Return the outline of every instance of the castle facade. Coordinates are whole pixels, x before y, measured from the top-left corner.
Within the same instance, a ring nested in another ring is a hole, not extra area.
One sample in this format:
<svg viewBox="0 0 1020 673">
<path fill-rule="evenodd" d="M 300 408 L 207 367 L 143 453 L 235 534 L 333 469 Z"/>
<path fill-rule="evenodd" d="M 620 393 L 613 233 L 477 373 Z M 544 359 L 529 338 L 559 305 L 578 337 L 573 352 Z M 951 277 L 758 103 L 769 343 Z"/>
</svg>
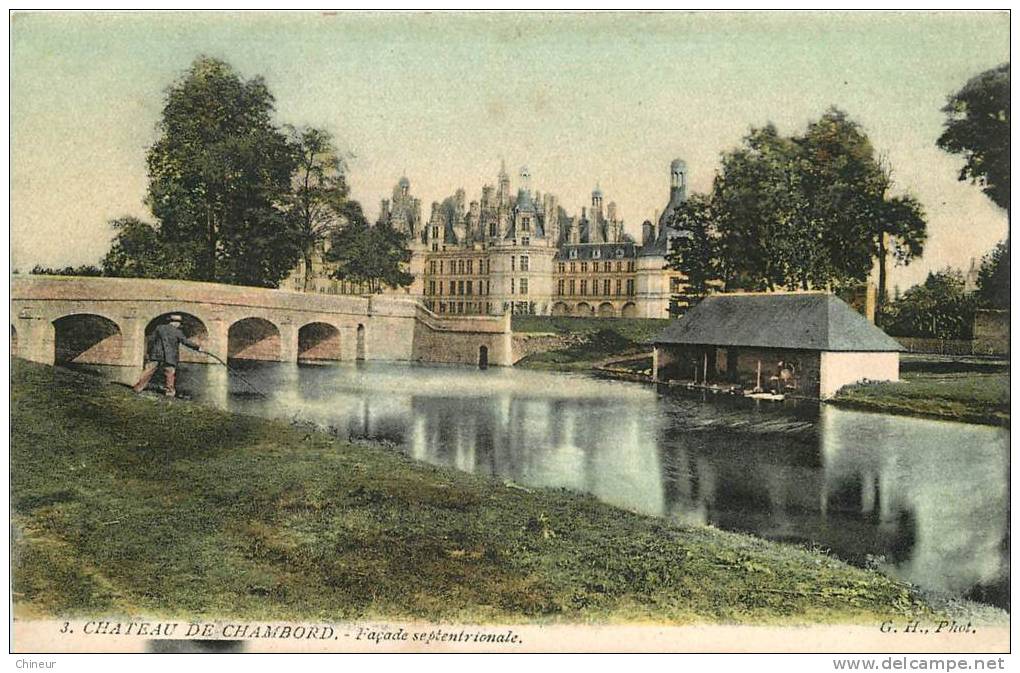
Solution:
<svg viewBox="0 0 1020 673">
<path fill-rule="evenodd" d="M 683 275 L 666 267 L 666 254 L 670 236 L 669 213 L 686 199 L 687 177 L 685 162 L 675 159 L 671 164 L 669 202 L 656 223 L 644 221 L 639 242 L 626 232 L 615 202 L 604 203 L 604 194 L 598 186 L 591 192 L 591 203 L 574 216 L 568 215 L 555 195 L 532 190 L 530 172 L 522 167 L 515 193 L 504 165 L 500 170 L 495 184 L 483 185 L 479 199 L 468 202 L 463 188 L 441 202 L 433 202 L 428 220 L 422 222 L 420 201 L 412 196 L 408 178 L 400 178 L 391 198 L 382 201 L 378 223 L 387 223 L 408 235 L 412 255 L 408 271 L 415 277 L 411 286 L 391 292 L 415 296 L 438 315 L 481 315 L 506 314 L 670 318 L 670 298 L 681 291 Z M 357 288 L 329 278 L 325 264 L 315 272 L 317 291 L 331 293 L 357 292 Z M 300 289 L 295 281 L 287 280 L 286 287 Z M 298 268 L 291 278 L 304 278 Z"/>
</svg>

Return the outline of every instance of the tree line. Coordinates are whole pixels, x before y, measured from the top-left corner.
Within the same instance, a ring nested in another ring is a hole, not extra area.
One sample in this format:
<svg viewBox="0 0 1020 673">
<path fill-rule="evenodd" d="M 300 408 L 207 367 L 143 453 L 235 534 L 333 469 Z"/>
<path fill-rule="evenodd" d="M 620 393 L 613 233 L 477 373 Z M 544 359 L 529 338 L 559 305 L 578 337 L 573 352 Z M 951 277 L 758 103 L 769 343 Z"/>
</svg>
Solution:
<svg viewBox="0 0 1020 673">
<path fill-rule="evenodd" d="M 842 292 L 864 283 L 878 263 L 878 321 L 893 334 L 967 339 L 976 308 L 1009 308 L 1009 239 L 1002 242 L 983 259 L 976 293 L 967 293 L 962 272 L 951 269 L 930 273 L 925 282 L 888 301 L 888 261 L 905 266 L 921 256 L 928 236 L 925 211 L 913 194 L 893 192 L 893 168 L 877 154 L 863 128 L 843 111 L 832 107 L 800 133 L 785 137 L 771 124 L 751 129 L 737 147 L 724 153 L 710 192 L 693 195 L 670 215 L 669 224 L 674 229 L 667 265 L 684 273 L 688 283 L 676 303 L 691 305 L 711 291 L 821 289 Z M 965 162 L 957 178 L 979 185 L 992 202 L 1009 213 L 1009 63 L 974 76 L 962 89 L 947 98 L 944 130 L 935 145 L 948 152 L 962 155 Z"/>
<path fill-rule="evenodd" d="M 412 279 L 402 268 L 410 258 L 405 235 L 384 224 L 370 227 L 357 200 L 351 199 L 345 162 L 330 133 L 322 129 L 275 124 L 275 100 L 262 78 L 243 79 L 228 63 L 202 56 L 166 92 L 157 138 L 147 152 L 148 188 L 145 202 L 154 217 L 152 222 L 129 216 L 112 220 L 113 242 L 99 267 L 81 267 L 92 275 L 171 278 L 275 288 L 303 259 L 305 271 L 304 290 L 312 281 L 312 258 L 317 250 L 336 268 L 333 277 L 373 287 L 408 285 Z"/>
</svg>

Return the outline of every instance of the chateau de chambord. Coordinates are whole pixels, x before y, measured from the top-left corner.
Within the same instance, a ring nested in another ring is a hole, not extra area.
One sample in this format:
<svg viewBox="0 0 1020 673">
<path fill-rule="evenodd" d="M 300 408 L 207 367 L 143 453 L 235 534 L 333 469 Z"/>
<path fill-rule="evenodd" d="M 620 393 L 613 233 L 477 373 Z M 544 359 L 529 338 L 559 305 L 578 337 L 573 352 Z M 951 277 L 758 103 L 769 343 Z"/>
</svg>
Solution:
<svg viewBox="0 0 1020 673">
<path fill-rule="evenodd" d="M 469 201 L 463 188 L 441 202 L 432 203 L 428 221 L 423 220 L 420 200 L 413 195 L 410 181 L 403 176 L 393 189 L 392 198 L 382 200 L 378 223 L 387 223 L 408 235 L 413 283 L 394 292 L 418 297 L 427 308 L 440 315 L 520 314 L 659 318 L 669 318 L 671 297 L 681 289 L 682 274 L 665 266 L 669 238 L 677 233 L 669 227 L 669 214 L 686 199 L 687 171 L 685 163 L 677 158 L 669 166 L 669 195 L 657 223 L 643 222 L 639 241 L 626 232 L 615 202 L 606 202 L 598 185 L 591 194 L 591 203 L 570 216 L 554 194 L 532 189 L 529 169 L 521 168 L 515 193 L 504 164 L 494 184 L 483 185 L 479 199 Z M 330 269 L 321 252 L 314 256 L 311 291 L 330 294 L 358 293 L 358 286 L 331 278 Z M 285 289 L 305 289 L 305 269 L 300 265 L 284 283 Z"/>
</svg>

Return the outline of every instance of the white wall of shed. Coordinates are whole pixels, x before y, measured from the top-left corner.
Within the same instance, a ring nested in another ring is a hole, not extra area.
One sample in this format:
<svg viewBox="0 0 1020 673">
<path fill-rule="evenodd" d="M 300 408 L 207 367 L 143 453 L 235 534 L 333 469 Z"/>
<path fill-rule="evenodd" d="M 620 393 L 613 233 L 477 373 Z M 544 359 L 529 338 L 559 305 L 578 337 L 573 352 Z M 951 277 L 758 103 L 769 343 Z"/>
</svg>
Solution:
<svg viewBox="0 0 1020 673">
<path fill-rule="evenodd" d="M 899 352 L 821 352 L 819 396 L 823 399 L 832 397 L 841 387 L 863 381 L 899 381 Z"/>
</svg>

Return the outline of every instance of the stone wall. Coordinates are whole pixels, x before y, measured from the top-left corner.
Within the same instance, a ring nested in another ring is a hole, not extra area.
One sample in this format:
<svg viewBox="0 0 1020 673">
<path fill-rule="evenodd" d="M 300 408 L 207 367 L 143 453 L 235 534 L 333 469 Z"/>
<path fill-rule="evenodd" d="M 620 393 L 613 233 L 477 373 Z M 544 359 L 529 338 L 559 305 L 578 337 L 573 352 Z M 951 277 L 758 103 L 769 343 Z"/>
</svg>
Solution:
<svg viewBox="0 0 1020 673">
<path fill-rule="evenodd" d="M 973 331 L 974 343 L 973 354 L 990 355 L 1008 355 L 1010 351 L 1010 312 L 1003 310 L 978 310 L 975 315 Z"/>
<path fill-rule="evenodd" d="M 538 353 L 560 350 L 585 340 L 583 336 L 574 334 L 530 333 L 514 333 L 512 337 L 512 362 L 516 363 L 528 356 Z"/>
</svg>

